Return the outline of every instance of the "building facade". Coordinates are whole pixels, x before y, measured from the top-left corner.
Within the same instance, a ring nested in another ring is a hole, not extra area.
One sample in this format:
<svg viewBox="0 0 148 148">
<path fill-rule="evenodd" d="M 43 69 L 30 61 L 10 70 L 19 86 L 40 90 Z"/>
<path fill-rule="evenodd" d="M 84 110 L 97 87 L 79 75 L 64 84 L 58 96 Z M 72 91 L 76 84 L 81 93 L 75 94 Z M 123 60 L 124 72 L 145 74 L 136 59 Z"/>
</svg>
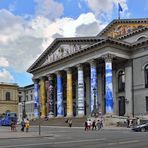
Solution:
<svg viewBox="0 0 148 148">
<path fill-rule="evenodd" d="M 33 94 L 34 90 L 34 85 L 32 85 L 34 84 L 23 87 L 19 87 L 18 92 L 18 101 L 19 99 L 18 104 L 18 120 L 20 121 L 23 119 L 21 118 L 26 118 L 26 117 L 30 120 L 34 118 L 34 95 L 33 97 L 34 93 Z"/>
<path fill-rule="evenodd" d="M 38 107 L 40 107 L 41 116 L 44 117 L 52 114 L 56 117 L 61 117 L 65 116 L 70 117 L 76 116 L 80 117 L 89 115 L 94 111 L 101 112 L 104 114 L 115 114 L 121 116 L 145 114 L 148 110 L 148 18 L 142 19 L 132 19 L 114 20 L 95 37 L 85 37 L 63 38 L 56 38 L 53 42 L 31 66 L 28 70 L 28 72 L 33 74 L 34 88 L 34 114 L 36 118 L 39 114 Z"/>
<path fill-rule="evenodd" d="M 18 102 L 18 88 L 17 84 L 5 83 L 1 82 L 0 85 L 0 114 L 3 114 L 9 112 L 16 112 L 17 114 L 18 110 L 17 111 L 18 106 L 17 108 Z"/>
</svg>

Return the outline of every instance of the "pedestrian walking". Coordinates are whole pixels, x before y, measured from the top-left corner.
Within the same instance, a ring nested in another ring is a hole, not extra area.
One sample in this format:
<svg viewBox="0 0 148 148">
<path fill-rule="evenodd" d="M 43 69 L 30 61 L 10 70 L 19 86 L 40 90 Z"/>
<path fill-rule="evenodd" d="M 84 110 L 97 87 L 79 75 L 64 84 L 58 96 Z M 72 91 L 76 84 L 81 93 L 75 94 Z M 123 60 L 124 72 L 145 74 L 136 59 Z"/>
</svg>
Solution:
<svg viewBox="0 0 148 148">
<path fill-rule="evenodd" d="M 26 132 L 28 132 L 30 127 L 30 124 L 29 119 L 27 119 L 25 124 Z"/>
<path fill-rule="evenodd" d="M 96 129 L 99 130 L 100 130 L 100 122 L 99 118 L 96 122 Z"/>
<path fill-rule="evenodd" d="M 11 131 L 14 131 L 14 120 L 12 118 L 10 125 Z"/>
<path fill-rule="evenodd" d="M 69 119 L 68 122 L 69 127 L 72 127 L 72 119 Z"/>
<path fill-rule="evenodd" d="M 140 120 L 137 116 L 137 125 L 140 125 Z"/>
<path fill-rule="evenodd" d="M 130 119 L 128 115 L 127 122 L 127 128 L 131 127 L 130 126 Z"/>
<path fill-rule="evenodd" d="M 88 128 L 89 131 L 91 128 L 91 120 L 90 118 L 87 122 Z"/>
<path fill-rule="evenodd" d="M 24 118 L 21 123 L 21 131 L 24 132 L 25 124 Z"/>
<path fill-rule="evenodd" d="M 93 120 L 92 125 L 92 130 L 94 130 L 95 129 L 96 131 L 96 122 L 97 121 Z"/>
<path fill-rule="evenodd" d="M 88 126 L 87 119 L 84 123 L 85 131 L 88 130 Z"/>
<path fill-rule="evenodd" d="M 16 127 L 17 125 L 17 121 L 14 120 L 14 131 L 17 131 Z"/>
</svg>

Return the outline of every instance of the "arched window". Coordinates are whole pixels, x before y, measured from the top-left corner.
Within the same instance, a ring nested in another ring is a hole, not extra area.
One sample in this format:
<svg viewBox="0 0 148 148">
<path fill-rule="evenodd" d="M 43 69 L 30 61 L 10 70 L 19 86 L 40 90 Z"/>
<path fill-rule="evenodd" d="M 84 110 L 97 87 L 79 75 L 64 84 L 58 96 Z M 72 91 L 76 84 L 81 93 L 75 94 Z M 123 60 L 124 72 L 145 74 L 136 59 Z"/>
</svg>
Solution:
<svg viewBox="0 0 148 148">
<path fill-rule="evenodd" d="M 119 70 L 118 77 L 118 91 L 121 92 L 125 91 L 125 73 L 122 69 L 120 72 Z"/>
<path fill-rule="evenodd" d="M 147 64 L 144 69 L 145 75 L 145 88 L 148 88 L 148 64 Z"/>
<path fill-rule="evenodd" d="M 6 101 L 10 101 L 10 92 L 6 92 Z"/>
</svg>

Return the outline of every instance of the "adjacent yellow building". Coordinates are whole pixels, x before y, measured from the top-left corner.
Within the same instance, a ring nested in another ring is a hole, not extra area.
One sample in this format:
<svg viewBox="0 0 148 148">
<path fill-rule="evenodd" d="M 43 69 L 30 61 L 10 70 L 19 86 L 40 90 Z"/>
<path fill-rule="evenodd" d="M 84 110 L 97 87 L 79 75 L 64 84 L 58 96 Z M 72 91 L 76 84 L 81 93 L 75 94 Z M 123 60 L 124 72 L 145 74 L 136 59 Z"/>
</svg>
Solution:
<svg viewBox="0 0 148 148">
<path fill-rule="evenodd" d="M 1 81 L 0 86 L 0 114 L 2 114 L 10 111 L 11 112 L 16 112 L 17 114 L 18 110 L 18 105 L 17 107 L 18 103 L 18 85 L 14 83 L 10 84 L 12 83 L 7 84 L 9 83 L 2 83 Z"/>
</svg>

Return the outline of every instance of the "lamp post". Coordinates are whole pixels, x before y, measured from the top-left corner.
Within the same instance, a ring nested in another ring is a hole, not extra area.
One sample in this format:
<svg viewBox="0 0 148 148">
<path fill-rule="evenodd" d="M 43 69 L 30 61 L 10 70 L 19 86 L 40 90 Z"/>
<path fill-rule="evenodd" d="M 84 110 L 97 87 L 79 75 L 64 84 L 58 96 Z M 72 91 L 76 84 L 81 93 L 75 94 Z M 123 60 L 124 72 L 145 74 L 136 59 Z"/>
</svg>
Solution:
<svg viewBox="0 0 148 148">
<path fill-rule="evenodd" d="M 94 86 L 93 90 L 94 96 L 94 114 L 96 117 L 96 88 Z"/>
<path fill-rule="evenodd" d="M 40 103 L 39 101 L 38 108 L 38 113 L 39 117 L 38 124 L 39 128 L 38 133 L 39 131 L 39 137 L 41 134 L 41 116 L 40 107 Z"/>
<path fill-rule="evenodd" d="M 26 117 L 26 113 L 25 102 L 27 101 L 23 100 L 22 103 L 22 120 Z"/>
</svg>

